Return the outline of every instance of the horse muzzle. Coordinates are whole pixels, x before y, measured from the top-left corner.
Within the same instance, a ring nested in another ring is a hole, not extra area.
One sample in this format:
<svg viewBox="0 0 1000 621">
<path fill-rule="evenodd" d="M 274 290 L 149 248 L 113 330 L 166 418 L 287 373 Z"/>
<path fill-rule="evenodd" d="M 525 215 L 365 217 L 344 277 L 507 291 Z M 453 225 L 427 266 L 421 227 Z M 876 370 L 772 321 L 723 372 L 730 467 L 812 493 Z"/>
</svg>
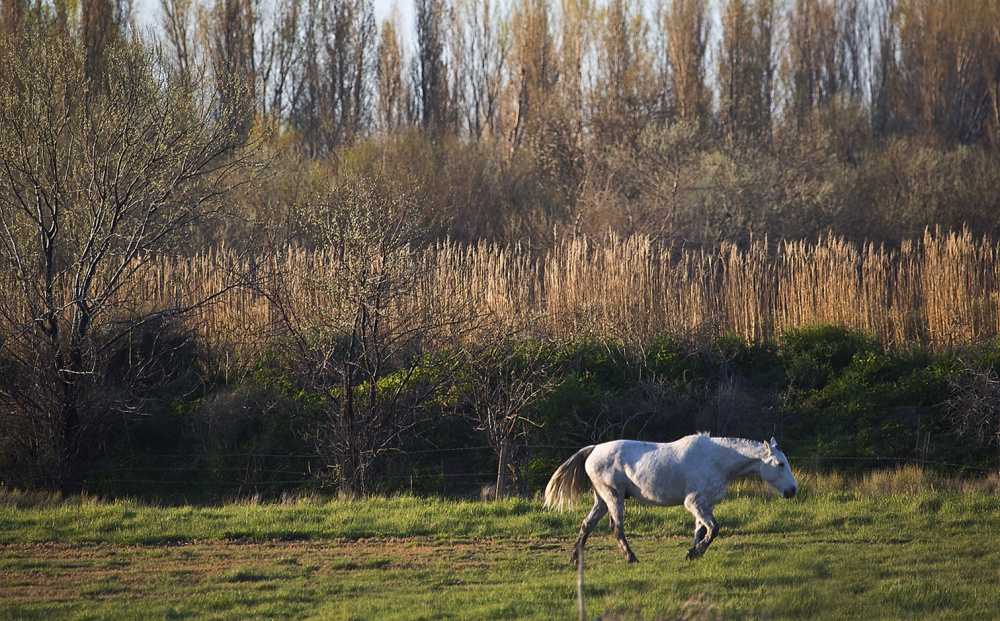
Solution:
<svg viewBox="0 0 1000 621">
<path fill-rule="evenodd" d="M 796 494 L 797 490 L 796 486 L 791 488 L 787 489 L 783 492 L 783 495 L 785 499 L 789 499 L 793 498 Z"/>
</svg>

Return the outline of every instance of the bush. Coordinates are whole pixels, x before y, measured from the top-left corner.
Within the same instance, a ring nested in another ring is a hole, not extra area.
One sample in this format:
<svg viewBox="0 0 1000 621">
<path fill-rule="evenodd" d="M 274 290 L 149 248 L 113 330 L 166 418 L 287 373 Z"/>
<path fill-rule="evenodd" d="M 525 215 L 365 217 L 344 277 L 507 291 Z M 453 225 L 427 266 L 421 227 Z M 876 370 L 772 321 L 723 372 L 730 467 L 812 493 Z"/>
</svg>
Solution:
<svg viewBox="0 0 1000 621">
<path fill-rule="evenodd" d="M 857 354 L 880 352 L 881 346 L 873 339 L 839 326 L 825 325 L 790 331 L 782 337 L 781 356 L 785 373 L 789 382 L 797 389 L 816 389 L 825 385 L 832 375 L 838 373 L 850 365 Z"/>
<path fill-rule="evenodd" d="M 962 437 L 961 428 L 947 406 L 955 401 L 962 369 L 951 356 L 933 356 L 923 350 L 885 352 L 861 348 L 846 366 L 831 364 L 822 386 L 797 392 L 785 409 L 790 452 L 807 458 L 817 467 L 853 471 L 889 466 L 910 460 L 934 464 L 945 470 L 995 467 L 997 455 L 987 442 Z"/>
</svg>

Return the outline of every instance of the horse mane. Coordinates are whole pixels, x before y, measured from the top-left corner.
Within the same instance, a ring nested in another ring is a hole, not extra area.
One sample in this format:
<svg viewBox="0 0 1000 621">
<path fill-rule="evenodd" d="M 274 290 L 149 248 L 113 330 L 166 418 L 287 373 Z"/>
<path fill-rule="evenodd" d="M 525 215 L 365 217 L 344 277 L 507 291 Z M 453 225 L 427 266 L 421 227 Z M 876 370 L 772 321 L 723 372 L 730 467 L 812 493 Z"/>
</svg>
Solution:
<svg viewBox="0 0 1000 621">
<path fill-rule="evenodd" d="M 733 449 L 748 457 L 758 458 L 763 458 L 767 452 L 767 447 L 766 443 L 749 439 L 736 437 L 713 437 L 707 432 L 701 432 L 695 435 L 709 438 L 715 444 Z"/>
</svg>

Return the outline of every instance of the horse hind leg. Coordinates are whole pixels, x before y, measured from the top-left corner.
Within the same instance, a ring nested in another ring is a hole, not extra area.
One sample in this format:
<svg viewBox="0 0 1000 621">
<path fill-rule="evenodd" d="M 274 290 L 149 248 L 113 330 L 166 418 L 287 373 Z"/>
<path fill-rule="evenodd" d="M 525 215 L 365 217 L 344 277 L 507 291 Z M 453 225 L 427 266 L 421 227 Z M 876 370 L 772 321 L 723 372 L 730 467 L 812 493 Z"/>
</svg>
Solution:
<svg viewBox="0 0 1000 621">
<path fill-rule="evenodd" d="M 619 494 L 612 492 L 612 497 L 604 499 L 607 502 L 612 529 L 623 555 L 624 559 L 629 563 L 639 562 L 631 549 L 624 534 L 623 520 L 624 514 L 624 494 Z"/>
<path fill-rule="evenodd" d="M 608 507 L 606 503 L 600 496 L 595 493 L 595 503 L 591 510 L 583 521 L 571 555 L 571 564 L 577 564 L 580 552 L 583 548 L 589 535 L 603 517 L 608 511 Z"/>
</svg>

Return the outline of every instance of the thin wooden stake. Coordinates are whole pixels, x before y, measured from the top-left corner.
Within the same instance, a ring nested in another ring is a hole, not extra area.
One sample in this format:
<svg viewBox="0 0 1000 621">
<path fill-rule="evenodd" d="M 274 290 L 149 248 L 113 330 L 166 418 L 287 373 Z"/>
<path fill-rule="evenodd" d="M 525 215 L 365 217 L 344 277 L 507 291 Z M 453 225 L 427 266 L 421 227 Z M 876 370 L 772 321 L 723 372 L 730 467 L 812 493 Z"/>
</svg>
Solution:
<svg viewBox="0 0 1000 621">
<path fill-rule="evenodd" d="M 508 474 L 507 472 L 510 459 L 511 446 L 511 442 L 509 438 L 505 438 L 501 443 L 500 460 L 498 471 L 498 475 L 495 493 L 495 499 L 499 501 L 504 499 L 506 490 Z"/>
<path fill-rule="evenodd" d="M 583 546 L 579 546 L 577 550 L 578 554 L 578 574 L 577 583 L 578 599 L 579 617 L 580 621 L 586 621 L 584 595 L 584 555 Z"/>
</svg>

